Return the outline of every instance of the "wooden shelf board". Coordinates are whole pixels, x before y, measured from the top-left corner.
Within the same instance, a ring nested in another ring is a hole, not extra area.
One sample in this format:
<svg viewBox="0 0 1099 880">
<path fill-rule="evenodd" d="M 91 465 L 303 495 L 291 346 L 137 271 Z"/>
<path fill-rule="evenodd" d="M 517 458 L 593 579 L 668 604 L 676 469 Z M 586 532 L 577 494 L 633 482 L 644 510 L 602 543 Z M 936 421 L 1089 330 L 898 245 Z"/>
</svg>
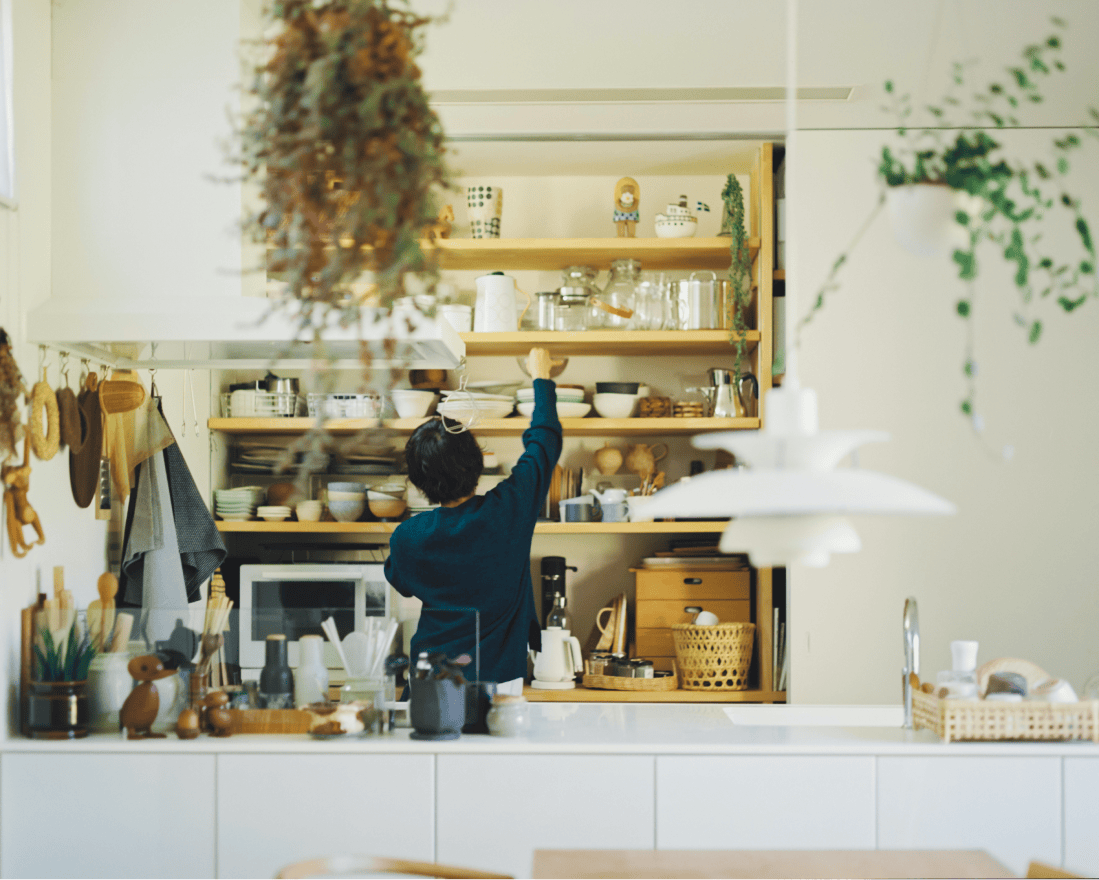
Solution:
<svg viewBox="0 0 1099 880">
<path fill-rule="evenodd" d="M 683 435 L 726 430 L 752 430 L 760 428 L 760 418 L 642 418 L 608 419 L 588 417 L 576 419 L 561 419 L 562 428 L 567 436 L 638 435 Z M 233 435 L 298 435 L 312 427 L 315 421 L 310 418 L 210 418 L 207 429 Z M 327 423 L 328 432 L 338 435 L 346 435 L 381 426 L 399 433 L 412 433 L 425 419 L 398 419 L 381 422 L 369 419 L 335 419 Z M 529 419 L 524 417 L 511 417 L 502 419 L 486 419 L 474 426 L 473 433 L 484 436 L 505 436 L 521 434 L 529 425 Z"/>
<path fill-rule="evenodd" d="M 450 239 L 438 241 L 433 249 L 438 253 L 441 267 L 449 269 L 492 270 L 500 269 L 557 271 L 569 265 L 588 265 L 601 270 L 609 269 L 611 262 L 617 259 L 637 259 L 645 270 L 726 270 L 730 264 L 730 239 L 726 237 L 673 239 L 645 238 L 485 239 Z M 760 248 L 760 239 L 752 236 L 749 240 L 750 253 L 753 258 Z"/>
<path fill-rule="evenodd" d="M 713 692 L 678 689 L 670 691 L 625 691 L 590 689 L 580 686 L 567 690 L 542 690 L 525 685 L 523 693 L 527 700 L 533 702 L 626 702 L 649 703 L 702 703 L 785 702 L 786 692 L 756 690 Z"/>
<path fill-rule="evenodd" d="M 580 523 L 538 522 L 535 527 L 535 534 L 570 534 L 583 535 L 606 534 L 718 534 L 724 530 L 727 521 L 688 521 L 662 522 Z M 307 522 L 287 521 L 272 523 L 257 520 L 243 521 L 227 521 L 217 520 L 216 524 L 218 531 L 225 533 L 325 534 L 392 534 L 399 522 Z"/>
<path fill-rule="evenodd" d="M 459 334 L 465 344 L 467 356 L 526 356 L 534 345 L 547 348 L 554 357 L 585 356 L 637 356 L 732 355 L 734 348 L 727 329 L 710 330 L 660 331 L 628 331 L 596 330 L 563 332 L 467 333 Z M 760 341 L 760 331 L 751 329 L 746 335 L 749 354 Z"/>
</svg>

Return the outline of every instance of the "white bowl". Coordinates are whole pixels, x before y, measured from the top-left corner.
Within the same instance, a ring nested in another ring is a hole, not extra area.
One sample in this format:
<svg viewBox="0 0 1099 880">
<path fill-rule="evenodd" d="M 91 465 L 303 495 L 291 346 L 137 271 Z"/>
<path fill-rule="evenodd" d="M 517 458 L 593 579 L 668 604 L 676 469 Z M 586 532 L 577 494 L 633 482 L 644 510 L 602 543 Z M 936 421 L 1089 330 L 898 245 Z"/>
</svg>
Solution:
<svg viewBox="0 0 1099 880">
<path fill-rule="evenodd" d="M 389 393 L 391 400 L 399 418 L 422 418 L 430 414 L 435 407 L 436 401 L 436 396 L 434 391 L 411 389 L 395 389 Z"/>
<path fill-rule="evenodd" d="M 259 514 L 260 518 L 268 522 L 278 522 L 286 520 L 289 516 L 289 512 L 285 513 L 275 514 L 263 513 Z"/>
<path fill-rule="evenodd" d="M 359 496 L 359 499 L 355 501 L 349 500 L 330 500 L 328 506 L 330 511 L 335 519 L 340 522 L 355 522 L 361 517 L 366 507 L 364 496 Z"/>
<path fill-rule="evenodd" d="M 593 396 L 593 404 L 596 411 L 603 418 L 625 418 L 632 417 L 638 403 L 638 397 L 634 395 L 611 393 L 598 393 Z"/>
<path fill-rule="evenodd" d="M 583 418 L 591 411 L 592 405 L 587 403 L 577 402 L 558 401 L 556 409 L 559 418 Z M 520 402 L 517 406 L 519 413 L 524 416 L 529 417 L 533 414 L 534 406 L 533 402 Z"/>
<path fill-rule="evenodd" d="M 400 483 L 387 483 L 371 487 L 371 491 L 397 497 L 403 497 L 407 494 L 408 488 L 406 484 Z"/>
<path fill-rule="evenodd" d="M 342 491 L 328 490 L 327 495 L 329 501 L 360 501 L 365 500 L 366 492 L 346 492 Z"/>
<path fill-rule="evenodd" d="M 319 502 L 302 502 L 297 506 L 296 513 L 299 521 L 310 522 L 315 522 L 319 521 L 323 513 L 323 505 Z"/>
</svg>

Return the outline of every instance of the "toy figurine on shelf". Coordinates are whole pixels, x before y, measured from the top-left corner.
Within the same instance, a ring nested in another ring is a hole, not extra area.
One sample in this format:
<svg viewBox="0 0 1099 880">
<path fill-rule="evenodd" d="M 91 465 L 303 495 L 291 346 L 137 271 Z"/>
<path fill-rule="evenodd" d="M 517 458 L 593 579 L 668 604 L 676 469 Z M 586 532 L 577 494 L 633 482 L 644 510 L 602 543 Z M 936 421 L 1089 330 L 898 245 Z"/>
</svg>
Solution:
<svg viewBox="0 0 1099 880">
<path fill-rule="evenodd" d="M 441 209 L 436 220 L 425 227 L 424 233 L 424 237 L 429 240 L 438 239 L 449 239 L 454 218 L 454 213 L 453 206 L 448 204 Z"/>
<path fill-rule="evenodd" d="M 126 731 L 127 739 L 162 738 L 165 734 L 153 733 L 151 729 L 158 713 L 160 702 L 156 681 L 174 674 L 176 670 L 166 668 L 159 656 L 152 654 L 135 657 L 128 663 L 128 670 L 132 678 L 138 682 L 124 702 L 120 711 L 121 727 Z"/>
<path fill-rule="evenodd" d="M 639 186 L 633 178 L 625 177 L 618 181 L 615 188 L 615 207 L 613 218 L 616 225 L 618 237 L 635 237 L 635 229 L 640 217 L 639 208 L 640 196 Z"/>
</svg>

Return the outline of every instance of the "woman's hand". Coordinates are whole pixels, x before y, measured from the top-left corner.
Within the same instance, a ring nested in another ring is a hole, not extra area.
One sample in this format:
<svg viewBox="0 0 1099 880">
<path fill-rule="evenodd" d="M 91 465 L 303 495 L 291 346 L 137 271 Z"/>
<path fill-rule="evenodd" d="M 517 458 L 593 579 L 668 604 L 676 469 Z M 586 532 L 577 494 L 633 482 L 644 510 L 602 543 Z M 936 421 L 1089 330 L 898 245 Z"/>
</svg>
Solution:
<svg viewBox="0 0 1099 880">
<path fill-rule="evenodd" d="M 563 363 L 559 360 L 553 360 L 546 349 L 537 347 L 531 349 L 529 354 L 527 363 L 528 371 L 532 379 L 549 379 L 552 367 Z"/>
</svg>

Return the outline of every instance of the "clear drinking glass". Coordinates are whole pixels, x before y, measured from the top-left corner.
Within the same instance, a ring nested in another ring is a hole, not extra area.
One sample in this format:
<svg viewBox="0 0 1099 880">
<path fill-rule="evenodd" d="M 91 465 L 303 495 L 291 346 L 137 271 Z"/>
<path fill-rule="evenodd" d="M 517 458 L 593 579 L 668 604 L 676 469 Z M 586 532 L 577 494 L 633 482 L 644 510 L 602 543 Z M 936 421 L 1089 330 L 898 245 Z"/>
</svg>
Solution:
<svg viewBox="0 0 1099 880">
<path fill-rule="evenodd" d="M 629 329 L 648 330 L 658 330 L 667 329 L 668 313 L 666 298 L 666 284 L 663 273 L 646 273 L 641 274 L 636 290 L 635 317 Z"/>
</svg>

